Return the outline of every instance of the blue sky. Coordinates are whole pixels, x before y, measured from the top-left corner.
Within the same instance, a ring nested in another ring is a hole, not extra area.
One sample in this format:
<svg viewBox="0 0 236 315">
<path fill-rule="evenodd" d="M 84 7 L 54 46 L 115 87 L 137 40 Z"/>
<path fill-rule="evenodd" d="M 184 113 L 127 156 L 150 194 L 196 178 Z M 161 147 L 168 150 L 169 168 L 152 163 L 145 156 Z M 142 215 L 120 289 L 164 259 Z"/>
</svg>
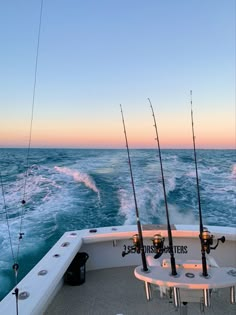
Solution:
<svg viewBox="0 0 236 315">
<path fill-rule="evenodd" d="M 189 96 L 189 91 L 193 89 L 193 101 L 197 146 L 205 148 L 234 148 L 236 139 L 235 120 L 235 0 L 168 0 L 164 1 L 118 0 L 86 0 L 44 0 L 39 56 L 32 140 L 32 146 L 61 147 L 122 147 L 124 143 L 119 104 L 122 103 L 131 147 L 155 147 L 152 118 L 147 99 L 151 98 L 156 114 L 162 147 L 191 147 L 191 130 Z M 29 1 L 3 0 L 0 4 L 0 38 L 1 42 L 0 59 L 1 70 L 0 83 L 1 88 L 0 105 L 0 146 L 25 146 L 28 142 L 38 25 L 40 6 L 40 0 Z"/>
</svg>

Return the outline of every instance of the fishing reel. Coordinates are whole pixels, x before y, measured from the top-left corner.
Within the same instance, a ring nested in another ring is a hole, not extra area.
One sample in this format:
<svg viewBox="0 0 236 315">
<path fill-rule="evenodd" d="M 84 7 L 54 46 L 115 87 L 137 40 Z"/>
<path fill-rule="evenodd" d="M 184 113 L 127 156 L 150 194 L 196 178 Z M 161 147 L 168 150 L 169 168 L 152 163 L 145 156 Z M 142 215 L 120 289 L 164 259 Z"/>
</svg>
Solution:
<svg viewBox="0 0 236 315">
<path fill-rule="evenodd" d="M 168 247 L 165 247 L 164 244 L 165 238 L 163 237 L 159 234 L 155 234 L 152 240 L 153 244 L 153 245 L 155 249 L 156 254 L 154 256 L 155 259 L 159 258 Z"/>
<path fill-rule="evenodd" d="M 140 251 L 140 247 L 141 249 L 139 235 L 137 234 L 135 234 L 132 236 L 133 246 L 130 247 L 129 245 L 127 252 L 125 249 L 122 253 L 122 257 L 126 256 L 127 255 L 132 252 L 137 252 L 139 255 Z"/>
<path fill-rule="evenodd" d="M 214 235 L 210 234 L 210 230 L 209 232 L 208 229 L 204 227 L 203 230 L 203 231 L 199 236 L 204 251 L 208 254 L 209 254 L 211 249 L 215 250 L 218 246 L 220 241 L 223 243 L 225 242 L 225 238 L 223 235 L 222 237 L 217 239 L 217 242 L 215 246 L 211 246 L 213 245 L 213 241 Z"/>
</svg>

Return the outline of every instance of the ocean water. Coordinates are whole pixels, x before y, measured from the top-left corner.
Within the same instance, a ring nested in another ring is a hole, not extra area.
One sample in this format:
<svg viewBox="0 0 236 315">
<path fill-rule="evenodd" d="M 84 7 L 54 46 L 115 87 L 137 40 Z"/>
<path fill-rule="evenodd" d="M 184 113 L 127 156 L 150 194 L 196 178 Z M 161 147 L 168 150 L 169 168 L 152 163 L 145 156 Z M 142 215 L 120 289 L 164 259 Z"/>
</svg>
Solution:
<svg viewBox="0 0 236 315">
<path fill-rule="evenodd" d="M 29 168 L 26 174 L 26 159 L 27 151 L 23 149 L 0 149 L 0 169 L 1 173 L 0 206 L 0 299 L 14 286 L 15 278 L 12 266 L 17 256 L 19 265 L 18 280 L 22 278 L 41 258 L 65 231 L 96 227 L 117 225 L 136 224 L 135 211 L 126 150 L 92 149 L 31 149 L 29 157 Z M 202 211 L 204 224 L 236 227 L 236 156 L 234 150 L 198 150 L 197 154 Z M 194 159 L 192 150 L 162 150 L 162 158 L 171 224 L 199 224 L 197 194 Z M 165 211 L 159 159 L 157 150 L 140 150 L 130 150 L 137 201 L 142 224 L 153 223 L 166 223 Z M 20 230 L 24 234 L 18 247 Z M 27 202 L 22 205 L 23 198 Z"/>
</svg>

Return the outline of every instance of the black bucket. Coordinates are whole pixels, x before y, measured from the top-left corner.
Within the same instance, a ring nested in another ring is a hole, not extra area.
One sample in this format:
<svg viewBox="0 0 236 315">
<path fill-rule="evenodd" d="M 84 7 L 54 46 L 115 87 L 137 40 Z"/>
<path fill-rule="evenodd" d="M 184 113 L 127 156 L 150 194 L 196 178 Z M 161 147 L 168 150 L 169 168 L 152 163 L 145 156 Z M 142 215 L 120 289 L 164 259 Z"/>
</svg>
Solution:
<svg viewBox="0 0 236 315">
<path fill-rule="evenodd" d="M 85 282 L 86 268 L 86 261 L 88 260 L 89 256 L 87 253 L 83 252 L 78 252 L 67 270 L 65 276 L 65 282 L 69 284 L 70 285 L 74 286 L 83 284 Z"/>
</svg>

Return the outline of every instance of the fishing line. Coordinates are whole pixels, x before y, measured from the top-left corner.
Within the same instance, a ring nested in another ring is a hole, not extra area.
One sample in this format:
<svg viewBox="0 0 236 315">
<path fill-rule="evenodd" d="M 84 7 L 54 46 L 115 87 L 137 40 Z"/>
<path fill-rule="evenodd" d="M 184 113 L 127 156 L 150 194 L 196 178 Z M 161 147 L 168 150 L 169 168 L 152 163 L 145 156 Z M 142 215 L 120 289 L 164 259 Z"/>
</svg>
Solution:
<svg viewBox="0 0 236 315">
<path fill-rule="evenodd" d="M 41 0 L 41 4 L 39 22 L 38 34 L 37 43 L 36 54 L 34 72 L 34 76 L 33 91 L 32 95 L 31 114 L 30 124 L 29 133 L 29 138 L 27 150 L 26 161 L 26 168 L 24 186 L 23 193 L 22 204 L 25 204 L 26 188 L 26 184 L 28 176 L 29 166 L 29 159 L 31 146 L 32 138 L 32 130 L 34 114 L 35 102 L 36 88 L 37 82 L 38 64 L 39 50 L 40 44 L 41 26 L 42 22 L 43 4 L 43 0 Z"/>
<path fill-rule="evenodd" d="M 169 213 L 167 199 L 165 184 L 164 174 L 162 162 L 161 152 L 159 139 L 157 127 L 156 120 L 152 104 L 149 98 L 148 99 L 151 109 L 154 122 L 154 126 L 156 134 L 156 136 L 155 140 L 157 141 L 159 156 L 161 171 L 162 182 L 164 197 L 165 206 L 166 210 L 166 214 L 167 224 L 168 234 L 169 246 L 170 258 L 172 274 L 174 276 L 178 275 L 177 274 L 175 260 L 173 248 L 173 241 L 171 227 L 169 217 Z"/>
<path fill-rule="evenodd" d="M 18 260 L 20 249 L 20 242 L 23 237 L 24 233 L 22 233 L 24 210 L 23 206 L 25 205 L 27 180 L 29 173 L 29 165 L 30 153 L 32 138 L 32 131 L 34 112 L 35 102 L 36 88 L 37 82 L 38 64 L 39 54 L 40 40 L 42 20 L 43 10 L 43 0 L 41 0 L 38 29 L 37 42 L 35 61 L 34 71 L 33 90 L 32 96 L 31 111 L 30 125 L 29 132 L 29 139 L 27 148 L 25 172 L 24 177 L 23 191 L 23 195 L 21 203 L 22 205 L 22 209 L 20 217 L 20 222 L 18 242 L 17 248 L 16 255 L 14 253 L 11 233 L 10 228 L 8 211 L 6 203 L 5 193 L 4 188 L 2 175 L 0 171 L 0 181 L 3 199 L 3 208 L 6 215 L 6 219 L 9 237 L 12 257 L 14 263 L 12 267 L 15 273 L 15 281 L 17 286 L 18 280 L 18 271 L 19 267 Z M 17 287 L 16 287 L 13 294 L 16 296 L 16 312 L 18 315 L 18 293 L 19 291 Z"/>
<path fill-rule="evenodd" d="M 124 131 L 126 145 L 128 158 L 129 167 L 130 173 L 131 181 L 133 192 L 134 201 L 135 205 L 136 217 L 138 232 L 140 249 L 141 257 L 142 257 L 143 271 L 148 271 L 147 265 L 145 252 L 144 249 L 143 238 L 141 224 L 139 216 L 139 212 L 138 208 L 136 195 L 134 183 L 132 168 L 130 156 L 128 141 L 125 124 L 124 117 L 122 109 L 122 106 L 120 105 L 122 119 Z"/>
<path fill-rule="evenodd" d="M 40 42 L 41 28 L 42 22 L 43 8 L 43 4 L 44 0 L 41 0 L 38 31 L 37 42 L 36 55 L 35 60 L 33 88 L 32 98 L 31 109 L 30 128 L 29 129 L 29 138 L 26 157 L 26 170 L 24 175 L 23 196 L 21 203 L 22 205 L 22 212 L 20 218 L 19 240 L 16 256 L 18 260 L 19 253 L 20 241 L 25 233 L 22 233 L 23 222 L 24 212 L 24 206 L 26 202 L 26 191 L 27 183 L 29 172 L 29 166 L 30 154 L 32 138 L 32 131 L 34 114 L 35 104 L 36 87 L 37 83 L 38 66 L 39 52 Z"/>
</svg>

